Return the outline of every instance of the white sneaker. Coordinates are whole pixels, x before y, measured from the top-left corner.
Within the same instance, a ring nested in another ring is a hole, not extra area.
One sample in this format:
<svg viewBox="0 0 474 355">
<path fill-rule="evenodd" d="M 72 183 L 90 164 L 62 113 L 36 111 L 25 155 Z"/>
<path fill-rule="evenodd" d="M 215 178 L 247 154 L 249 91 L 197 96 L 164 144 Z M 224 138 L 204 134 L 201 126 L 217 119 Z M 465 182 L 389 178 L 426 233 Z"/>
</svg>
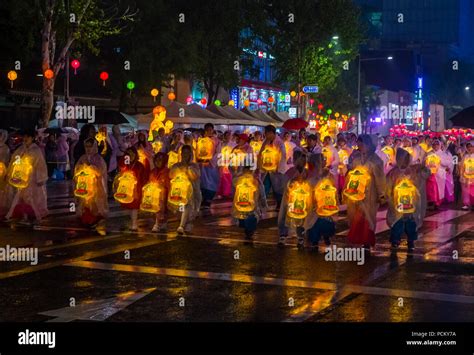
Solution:
<svg viewBox="0 0 474 355">
<path fill-rule="evenodd" d="M 177 234 L 179 235 L 183 235 L 184 233 L 184 228 L 180 226 L 180 227 L 177 228 Z"/>
<path fill-rule="evenodd" d="M 159 225 L 156 223 L 155 223 L 152 229 L 152 232 L 156 232 L 155 233 L 159 231 Z"/>
<path fill-rule="evenodd" d="M 466 210 L 465 211 L 470 209 L 470 207 L 466 205 L 462 207 L 462 210 Z"/>
</svg>

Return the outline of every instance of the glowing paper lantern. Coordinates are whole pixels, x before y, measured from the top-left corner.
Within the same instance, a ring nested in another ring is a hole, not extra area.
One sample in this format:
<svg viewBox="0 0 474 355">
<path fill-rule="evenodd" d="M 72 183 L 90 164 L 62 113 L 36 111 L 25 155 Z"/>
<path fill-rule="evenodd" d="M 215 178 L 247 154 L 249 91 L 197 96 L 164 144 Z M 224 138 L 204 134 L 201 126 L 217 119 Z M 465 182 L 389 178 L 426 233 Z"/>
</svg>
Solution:
<svg viewBox="0 0 474 355">
<path fill-rule="evenodd" d="M 207 103 L 207 99 L 206 98 L 202 98 L 200 101 L 200 102 L 202 105 L 206 105 Z"/>
<path fill-rule="evenodd" d="M 277 171 L 278 166 L 280 159 L 280 152 L 274 147 L 270 145 L 267 145 L 263 150 L 261 153 L 262 169 L 265 171 L 269 172 L 273 172 Z"/>
<path fill-rule="evenodd" d="M 216 106 L 220 106 L 221 105 L 221 101 L 217 99 L 217 101 L 216 99 L 214 103 Z"/>
<path fill-rule="evenodd" d="M 273 103 L 275 100 L 271 95 L 268 99 L 269 104 L 270 103 Z"/>
<path fill-rule="evenodd" d="M 257 99 L 257 104 L 260 105 L 261 105 L 263 101 L 261 99 Z"/>
<path fill-rule="evenodd" d="M 250 101 L 248 99 L 244 101 L 244 106 L 247 107 L 250 105 Z"/>
<path fill-rule="evenodd" d="M 205 138 L 199 138 L 198 142 L 197 143 L 197 160 L 200 161 L 208 161 L 212 159 L 213 158 L 214 144 L 214 143 L 211 138 L 207 137 L 203 137 Z"/>
<path fill-rule="evenodd" d="M 332 111 L 333 110 L 329 109 L 326 111 L 329 116 L 332 112 Z"/>
<path fill-rule="evenodd" d="M 425 163 L 427 168 L 430 169 L 430 170 L 432 174 L 436 174 L 438 171 L 440 167 L 441 160 L 439 156 L 438 155 L 434 153 L 430 153 L 426 158 L 426 162 Z"/>
<path fill-rule="evenodd" d="M 297 94 L 296 91 L 291 91 L 290 94 L 290 96 L 294 98 L 294 96 L 295 98 Z"/>
<path fill-rule="evenodd" d="M 263 143 L 264 142 L 260 141 L 253 140 L 250 144 L 251 147 L 254 153 L 257 154 L 259 153 Z"/>
<path fill-rule="evenodd" d="M 229 100 L 228 105 L 231 106 L 235 106 L 235 101 L 233 100 Z"/>
<path fill-rule="evenodd" d="M 126 84 L 128 85 L 126 85 L 130 92 L 130 96 L 132 91 L 135 87 L 135 83 L 132 81 L 130 81 Z"/>
<path fill-rule="evenodd" d="M 316 203 L 316 213 L 320 216 L 328 217 L 335 214 L 339 212 L 339 209 L 337 201 L 337 190 L 333 183 L 327 178 L 319 182 L 314 191 L 314 195 Z"/>
<path fill-rule="evenodd" d="M 30 181 L 31 175 L 33 168 L 32 163 L 32 159 L 28 156 L 24 156 L 19 159 L 15 159 L 13 166 L 10 173 L 9 180 L 8 179 L 9 184 L 19 189 L 22 189 L 28 187 Z"/>
<path fill-rule="evenodd" d="M 46 71 L 45 69 L 44 76 L 47 80 L 48 78 L 48 80 L 53 78 L 54 77 L 54 73 L 53 70 L 49 69 L 47 69 Z"/>
<path fill-rule="evenodd" d="M 465 159 L 463 163 L 463 176 L 467 179 L 474 179 L 474 158 L 470 158 L 472 157 Z"/>
<path fill-rule="evenodd" d="M 254 211 L 256 206 L 256 198 L 257 200 L 256 192 L 258 191 L 257 187 L 256 180 L 251 174 L 243 176 L 237 180 L 233 202 L 234 208 L 238 213 L 240 220 L 244 218 Z"/>
<path fill-rule="evenodd" d="M 359 166 L 349 172 L 347 176 L 347 181 L 346 186 L 343 193 L 347 198 L 355 202 L 364 200 L 366 196 L 366 187 L 369 185 L 371 178 L 369 173 L 365 167 Z"/>
<path fill-rule="evenodd" d="M 172 167 L 180 161 L 180 155 L 177 153 L 179 152 L 170 151 L 168 154 L 168 168 L 171 168 Z"/>
<path fill-rule="evenodd" d="M 340 115 L 339 112 L 336 112 L 335 115 L 336 118 L 339 118 Z"/>
<path fill-rule="evenodd" d="M 163 147 L 163 142 L 161 141 L 155 141 L 152 143 L 152 147 L 153 151 L 155 154 L 161 151 Z"/>
<path fill-rule="evenodd" d="M 87 165 L 83 165 L 77 169 L 77 172 L 74 177 L 75 185 L 74 195 L 87 201 L 95 197 L 97 189 L 97 180 L 98 172 L 93 166 Z"/>
<path fill-rule="evenodd" d="M 156 182 L 150 182 L 143 187 L 142 192 L 142 198 L 140 206 L 140 210 L 147 212 L 156 213 L 160 212 L 162 208 L 162 203 L 161 203 L 164 199 L 164 191 L 162 187 Z"/>
<path fill-rule="evenodd" d="M 322 104 L 318 104 L 318 106 L 317 106 L 319 111 L 321 111 L 322 110 L 324 106 Z"/>
<path fill-rule="evenodd" d="M 77 70 L 80 66 L 80 62 L 76 59 L 75 59 L 71 61 L 71 66 L 74 70 L 74 74 L 76 75 L 77 74 Z"/>
<path fill-rule="evenodd" d="M 104 71 L 105 72 L 101 72 L 100 74 L 100 78 L 103 82 L 103 86 L 105 86 L 105 83 L 108 78 L 109 78 L 109 74 L 108 73 Z"/>
<path fill-rule="evenodd" d="M 339 164 L 338 169 L 339 167 L 339 173 L 341 173 L 345 170 L 345 166 L 348 165 L 349 157 L 350 154 L 349 153 L 346 149 L 340 149 L 338 152 L 339 160 Z"/>
<path fill-rule="evenodd" d="M 186 99 L 187 104 L 191 104 L 193 102 L 193 98 L 190 96 L 189 95 Z"/>
<path fill-rule="evenodd" d="M 121 203 L 126 204 L 133 202 L 137 194 L 136 190 L 137 184 L 137 179 L 132 171 L 124 171 L 115 177 L 114 186 L 115 188 L 114 199 Z"/>
<path fill-rule="evenodd" d="M 2 185 L 1 180 L 2 182 L 5 176 L 7 171 L 7 169 L 4 163 L 0 161 L 0 186 Z"/>
<path fill-rule="evenodd" d="M 310 105 L 313 106 L 313 105 L 315 101 L 315 100 L 311 98 L 309 101 Z"/>
<path fill-rule="evenodd" d="M 158 97 L 159 91 L 159 90 L 155 88 L 153 88 L 150 93 L 153 98 L 154 103 L 156 100 L 157 95 Z"/>
<path fill-rule="evenodd" d="M 184 206 L 186 206 L 191 198 L 193 191 L 192 185 L 188 178 L 187 174 L 184 172 L 179 172 L 170 182 L 170 188 L 168 196 L 168 207 L 173 211 L 179 210 Z"/>
<path fill-rule="evenodd" d="M 16 71 L 12 71 L 14 70 L 10 71 L 9 71 L 7 75 L 8 79 L 9 79 L 11 84 L 11 88 L 13 88 L 13 84 L 14 80 L 18 79 L 17 78 L 17 74 Z"/>
<path fill-rule="evenodd" d="M 411 180 L 407 178 L 400 181 L 394 188 L 394 194 L 396 210 L 400 213 L 406 214 L 415 213 L 415 200 L 418 193 L 416 188 Z"/>
<path fill-rule="evenodd" d="M 175 96 L 174 92 L 170 92 L 167 97 L 168 97 L 168 98 L 170 101 L 174 101 L 176 98 L 176 94 Z"/>
<path fill-rule="evenodd" d="M 311 203 L 311 187 L 307 181 L 292 181 L 288 186 L 288 207 L 287 216 L 291 219 L 301 220 L 307 217 L 310 207 Z"/>
</svg>

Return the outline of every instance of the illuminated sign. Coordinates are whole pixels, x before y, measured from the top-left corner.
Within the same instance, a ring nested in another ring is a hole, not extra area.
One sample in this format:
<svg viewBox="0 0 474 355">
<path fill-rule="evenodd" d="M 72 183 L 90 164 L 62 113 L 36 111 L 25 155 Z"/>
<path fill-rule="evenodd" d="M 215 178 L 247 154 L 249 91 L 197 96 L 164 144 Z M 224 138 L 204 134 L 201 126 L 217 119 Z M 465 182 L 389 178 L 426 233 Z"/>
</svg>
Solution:
<svg viewBox="0 0 474 355">
<path fill-rule="evenodd" d="M 307 85 L 309 86 L 304 86 L 303 88 L 303 92 L 306 93 L 318 93 L 319 90 L 318 86 L 314 85 Z"/>
</svg>

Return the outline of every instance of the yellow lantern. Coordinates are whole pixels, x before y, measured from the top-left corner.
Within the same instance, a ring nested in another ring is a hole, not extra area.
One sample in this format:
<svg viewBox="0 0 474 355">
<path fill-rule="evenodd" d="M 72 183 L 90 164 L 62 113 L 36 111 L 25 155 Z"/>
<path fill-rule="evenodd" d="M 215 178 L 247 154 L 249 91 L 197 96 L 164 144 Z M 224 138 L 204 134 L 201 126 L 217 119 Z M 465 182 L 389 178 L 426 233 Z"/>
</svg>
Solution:
<svg viewBox="0 0 474 355">
<path fill-rule="evenodd" d="M 99 130 L 95 137 L 98 143 L 99 144 L 104 143 L 103 146 L 104 147 L 101 153 L 104 157 L 106 155 L 107 151 L 107 146 L 106 142 L 107 138 L 107 134 L 101 130 Z"/>
<path fill-rule="evenodd" d="M 158 140 L 159 141 L 154 141 L 152 144 L 152 148 L 155 154 L 161 151 L 163 147 L 163 142 Z"/>
<path fill-rule="evenodd" d="M 233 157 L 231 153 L 233 148 L 231 146 L 227 146 L 227 145 L 221 148 L 221 161 L 219 165 L 223 167 L 224 172 L 228 173 L 226 172 L 230 171 L 228 169 L 229 165 L 231 165 L 231 160 Z"/>
<path fill-rule="evenodd" d="M 366 195 L 366 187 L 370 184 L 371 178 L 369 173 L 367 169 L 363 166 L 359 166 L 349 172 L 347 176 L 347 181 L 346 186 L 343 193 L 347 198 L 353 201 L 361 201 L 365 199 Z"/>
<path fill-rule="evenodd" d="M 187 176 L 185 172 L 179 172 L 170 182 L 170 190 L 168 196 L 168 205 L 170 209 L 174 211 L 179 210 L 183 207 L 187 205 L 192 196 L 193 190 L 192 184 Z"/>
<path fill-rule="evenodd" d="M 474 158 L 470 158 L 472 157 L 465 159 L 463 165 L 464 174 L 463 174 L 466 179 L 474 179 Z"/>
<path fill-rule="evenodd" d="M 3 181 L 4 178 L 6 174 L 6 167 L 4 163 L 0 161 L 0 182 Z"/>
<path fill-rule="evenodd" d="M 33 168 L 32 163 L 32 158 L 28 156 L 24 156 L 14 160 L 9 178 L 9 184 L 17 188 L 22 189 L 28 187 L 28 186 Z"/>
<path fill-rule="evenodd" d="M 417 194 L 417 190 L 412 181 L 407 178 L 403 178 L 394 188 L 394 197 L 396 210 L 400 213 L 406 214 L 415 213 L 415 201 Z"/>
<path fill-rule="evenodd" d="M 263 150 L 261 153 L 262 169 L 268 172 L 276 172 L 278 168 L 278 166 L 280 159 L 280 154 L 278 150 L 274 147 L 270 145 L 267 145 Z"/>
<path fill-rule="evenodd" d="M 75 187 L 74 194 L 76 197 L 88 200 L 94 197 L 96 193 L 97 187 L 97 176 L 99 175 L 97 171 L 93 166 L 83 165 L 77 169 L 77 172 L 74 177 L 75 183 Z"/>
<path fill-rule="evenodd" d="M 425 153 L 427 153 L 431 151 L 431 149 L 432 148 L 428 147 L 428 144 L 424 142 L 420 143 L 419 146 L 423 149 Z"/>
<path fill-rule="evenodd" d="M 262 141 L 255 141 L 255 140 L 251 142 L 250 145 L 254 153 L 257 154 L 259 153 L 263 143 Z"/>
<path fill-rule="evenodd" d="M 349 155 L 348 151 L 345 149 L 341 149 L 338 151 L 339 161 L 339 166 L 340 172 L 344 169 L 348 163 Z"/>
<path fill-rule="evenodd" d="M 289 183 L 288 190 L 288 207 L 287 216 L 291 219 L 301 220 L 307 217 L 311 205 L 310 201 L 311 197 L 311 187 L 307 181 L 293 181 Z"/>
<path fill-rule="evenodd" d="M 157 95 L 158 97 L 159 91 L 159 90 L 155 88 L 153 88 L 150 93 L 153 98 L 154 103 L 156 100 Z"/>
<path fill-rule="evenodd" d="M 250 106 L 250 101 L 249 100 L 245 100 L 244 102 L 244 106 L 246 107 Z"/>
<path fill-rule="evenodd" d="M 323 147 L 321 153 L 323 156 L 325 160 L 326 164 L 325 166 L 328 167 L 332 164 L 333 159 L 331 150 L 327 147 Z"/>
<path fill-rule="evenodd" d="M 143 187 L 142 192 L 142 200 L 140 206 L 140 210 L 147 212 L 156 213 L 160 212 L 162 208 L 161 202 L 164 198 L 164 191 L 162 187 L 156 182 L 150 182 Z"/>
<path fill-rule="evenodd" d="M 17 79 L 17 75 L 16 71 L 13 70 L 8 72 L 7 76 L 11 83 L 11 88 L 13 88 L 13 82 Z"/>
<path fill-rule="evenodd" d="M 327 178 L 319 182 L 315 189 L 314 194 L 315 199 L 316 203 L 316 213 L 320 216 L 327 217 L 335 214 L 339 212 L 339 209 L 337 201 L 337 190 L 333 183 Z"/>
<path fill-rule="evenodd" d="M 133 202 L 137 194 L 136 190 L 138 181 L 135 175 L 132 171 L 124 171 L 118 175 L 115 179 L 114 184 L 115 189 L 114 197 L 117 201 L 121 203 L 126 204 Z"/>
<path fill-rule="evenodd" d="M 212 159 L 213 157 L 214 143 L 211 138 L 207 137 L 203 137 L 205 138 L 199 138 L 199 139 L 197 143 L 197 160 L 200 161 L 207 161 Z"/>
<path fill-rule="evenodd" d="M 297 94 L 296 91 L 291 91 L 290 94 L 290 96 L 294 98 L 294 96 L 295 98 Z"/>
<path fill-rule="evenodd" d="M 300 146 L 303 148 L 307 148 L 307 142 L 305 138 L 304 138 L 300 140 Z"/>
<path fill-rule="evenodd" d="M 393 161 L 395 156 L 395 153 L 393 148 L 389 146 L 384 146 L 381 151 L 388 157 L 389 161 Z"/>
<path fill-rule="evenodd" d="M 148 158 L 145 152 L 142 148 L 140 148 L 137 150 L 138 154 L 138 159 L 140 163 L 144 166 L 145 166 L 147 161 L 148 161 Z"/>
<path fill-rule="evenodd" d="M 228 105 L 231 106 L 235 106 L 235 101 L 233 100 L 229 100 Z"/>
<path fill-rule="evenodd" d="M 170 168 L 174 166 L 174 165 L 180 161 L 180 155 L 178 152 L 170 151 L 168 154 L 168 168 Z"/>
<path fill-rule="evenodd" d="M 253 176 L 249 175 L 244 175 L 237 180 L 233 203 L 235 211 L 239 214 L 239 218 L 242 219 L 255 211 L 256 203 L 256 192 L 258 191 L 257 186 L 256 180 Z"/>
<path fill-rule="evenodd" d="M 168 99 L 171 101 L 174 101 L 176 99 L 176 95 L 172 92 L 171 91 L 168 95 Z"/>
<path fill-rule="evenodd" d="M 426 167 L 429 168 L 432 174 L 436 174 L 438 171 L 440 167 L 441 160 L 439 156 L 433 153 L 430 153 L 426 158 Z"/>
</svg>

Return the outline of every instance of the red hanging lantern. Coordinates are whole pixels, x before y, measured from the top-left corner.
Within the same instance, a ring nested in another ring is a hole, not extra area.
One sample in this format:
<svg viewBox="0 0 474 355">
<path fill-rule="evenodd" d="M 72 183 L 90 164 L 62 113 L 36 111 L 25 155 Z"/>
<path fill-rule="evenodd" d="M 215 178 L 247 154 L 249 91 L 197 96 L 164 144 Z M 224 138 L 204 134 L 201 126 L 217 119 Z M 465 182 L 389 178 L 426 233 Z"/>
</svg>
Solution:
<svg viewBox="0 0 474 355">
<path fill-rule="evenodd" d="M 206 98 L 202 98 L 200 101 L 202 105 L 206 105 L 207 103 L 207 99 Z"/>
<path fill-rule="evenodd" d="M 104 71 L 105 72 L 101 72 L 100 74 L 100 78 L 103 82 L 103 86 L 105 86 L 105 83 L 108 78 L 109 78 L 109 74 L 108 73 Z"/>
<path fill-rule="evenodd" d="M 77 70 L 80 66 L 80 62 L 76 59 L 75 59 L 71 61 L 71 67 L 74 68 L 74 72 L 75 76 L 77 74 Z"/>
<path fill-rule="evenodd" d="M 273 97 L 269 97 L 268 100 L 269 103 L 273 103 L 275 100 Z"/>
<path fill-rule="evenodd" d="M 319 105 L 318 103 L 318 110 L 321 111 L 322 110 L 324 106 L 320 103 Z"/>
<path fill-rule="evenodd" d="M 313 106 L 313 105 L 315 101 L 315 100 L 311 98 L 309 101 L 311 106 Z"/>
</svg>

